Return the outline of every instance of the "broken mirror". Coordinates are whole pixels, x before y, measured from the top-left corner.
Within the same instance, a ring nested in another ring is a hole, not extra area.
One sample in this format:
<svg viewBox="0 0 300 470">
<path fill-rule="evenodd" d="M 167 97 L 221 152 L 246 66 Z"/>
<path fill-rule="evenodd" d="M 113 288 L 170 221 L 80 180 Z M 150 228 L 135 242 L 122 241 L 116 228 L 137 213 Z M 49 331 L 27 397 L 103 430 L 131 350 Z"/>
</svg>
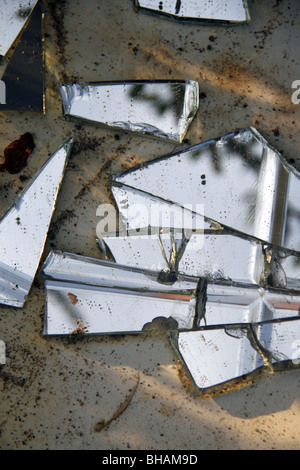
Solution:
<svg viewBox="0 0 300 470">
<path fill-rule="evenodd" d="M 199 106 L 199 94 L 198 83 L 193 81 L 133 81 L 129 82 L 108 82 L 71 84 L 61 86 L 61 93 L 64 116 L 104 125 L 110 127 L 176 141 L 182 142 L 188 128 L 196 113 Z"/>
<path fill-rule="evenodd" d="M 19 110 L 45 112 L 44 93 L 44 70 L 43 37 L 43 13 L 39 2 L 34 9 L 19 41 L 5 69 L 1 82 L 3 89 L 3 96 L 0 100 L 0 111 L 7 110 Z M 25 15 L 29 10 L 30 2 L 23 2 L 22 10 L 14 15 Z M 20 4 L 19 0 L 18 2 L 12 2 L 15 6 Z"/>
<path fill-rule="evenodd" d="M 67 253 L 51 252 L 44 264 L 43 271 L 45 277 L 46 307 L 44 330 L 44 336 L 83 334 L 133 334 L 157 331 L 169 331 L 171 344 L 176 347 L 193 379 L 199 388 L 207 388 L 251 372 L 265 365 L 271 365 L 295 359 L 295 342 L 299 334 L 300 320 L 299 312 L 300 294 L 292 293 L 285 290 L 229 286 L 181 276 L 171 284 L 161 282 L 159 272 L 128 267 L 111 262 L 98 260 Z"/>
<path fill-rule="evenodd" d="M 35 6 L 38 2 L 35 0 L 1 0 L 0 3 L 1 8 L 0 9 L 0 58 L 6 55 L 6 54 L 25 26 L 26 25 Z"/>
<path fill-rule="evenodd" d="M 244 23 L 249 21 L 250 17 L 246 0 L 163 0 L 159 1 L 147 0 L 134 0 L 135 6 L 139 9 L 146 11 L 167 15 L 167 17 L 191 20 L 216 20 L 226 22 Z"/>
<path fill-rule="evenodd" d="M 228 229 L 233 229 L 245 235 L 249 235 L 263 242 L 300 252 L 300 214 L 298 203 L 300 196 L 300 183 L 299 172 L 285 161 L 282 155 L 269 144 L 255 128 L 247 128 L 210 141 L 198 144 L 137 166 L 120 174 L 113 178 L 112 185 L 133 188 L 151 196 L 160 198 L 163 202 L 171 202 L 182 207 L 193 205 L 196 209 L 197 213 L 204 216 Z"/>
<path fill-rule="evenodd" d="M 299 252 L 291 248 L 297 241 L 298 226 L 296 201 L 299 189 L 297 171 L 287 163 L 277 151 L 271 147 L 255 129 L 250 128 L 151 161 L 116 176 L 112 182 L 112 190 L 119 212 L 119 224 L 102 220 L 97 230 L 98 240 L 102 261 L 61 252 L 50 253 L 43 268 L 45 278 L 46 306 L 44 335 L 103 334 L 132 334 L 167 331 L 170 342 L 197 390 L 205 390 L 236 379 L 260 369 L 275 370 L 299 365 L 297 341 L 300 325 L 300 299 L 298 265 Z M 114 231 L 100 231 L 108 225 Z M 281 247 L 284 241 L 290 248 Z"/>
<path fill-rule="evenodd" d="M 22 307 L 29 292 L 38 267 L 43 250 L 48 230 L 66 165 L 67 159 L 72 146 L 72 139 L 62 145 L 47 161 L 38 172 L 30 184 L 17 199 L 13 205 L 3 217 L 0 222 L 0 304 L 18 307 Z"/>
<path fill-rule="evenodd" d="M 145 329 L 191 328 L 193 324 L 194 310 L 194 303 L 193 292 L 197 285 L 195 281 L 182 278 L 170 286 L 157 283 L 155 272 L 138 270 L 106 261 L 96 260 L 66 253 L 51 252 L 46 261 L 43 268 L 44 275 L 48 278 L 45 282 L 46 296 L 46 313 L 44 335 L 69 335 L 77 331 L 77 327 L 81 325 L 81 332 L 89 334 L 138 333 Z"/>
<path fill-rule="evenodd" d="M 232 327 L 208 329 L 190 332 L 179 332 L 177 338 L 172 341 L 176 351 L 180 356 L 193 383 L 201 390 L 208 389 L 244 376 L 263 367 L 272 372 L 289 367 L 299 367 L 299 346 L 300 324 L 299 319 L 285 321 L 259 324 L 233 328 Z"/>
<path fill-rule="evenodd" d="M 113 260 L 119 263 L 146 269 L 162 270 L 179 274 L 226 281 L 232 283 L 261 285 L 294 289 L 300 289 L 300 270 L 299 257 L 292 251 L 261 242 L 255 238 L 227 228 L 195 212 L 202 209 L 199 205 L 181 207 L 129 187 L 123 185 L 111 187 L 119 212 L 119 231 L 108 232 L 107 229 L 114 229 L 116 214 L 111 218 L 103 217 L 97 225 L 98 245 L 103 259 Z M 103 215 L 104 211 L 99 210 L 98 215 Z"/>
</svg>

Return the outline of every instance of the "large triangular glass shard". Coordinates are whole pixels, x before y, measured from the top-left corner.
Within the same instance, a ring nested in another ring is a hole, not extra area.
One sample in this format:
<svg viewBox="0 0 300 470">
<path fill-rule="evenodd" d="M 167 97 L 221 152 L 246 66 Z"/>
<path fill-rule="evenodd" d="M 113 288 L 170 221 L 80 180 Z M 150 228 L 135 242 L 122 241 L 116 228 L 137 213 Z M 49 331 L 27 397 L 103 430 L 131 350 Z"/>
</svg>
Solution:
<svg viewBox="0 0 300 470">
<path fill-rule="evenodd" d="M 146 11 L 154 12 L 174 18 L 193 20 L 216 20 L 226 22 L 232 22 L 241 23 L 248 22 L 250 18 L 246 0 L 232 0 L 228 1 L 224 0 L 164 0 L 160 1 L 146 0 L 134 0 L 135 6 Z"/>
<path fill-rule="evenodd" d="M 300 197 L 300 183 L 299 172 L 285 161 L 283 157 L 253 128 L 248 128 L 220 138 L 192 146 L 175 153 L 150 161 L 118 175 L 113 179 L 112 184 L 126 186 L 140 190 L 147 194 L 184 207 L 190 204 L 205 208 L 205 216 L 223 226 L 256 238 L 264 242 L 300 252 L 300 211 L 298 205 Z"/>
<path fill-rule="evenodd" d="M 198 83 L 194 81 L 130 81 L 126 82 L 111 82 L 68 84 L 61 86 L 61 92 L 64 115 L 70 118 L 81 119 L 85 121 L 127 131 L 131 131 L 151 136 L 182 142 L 187 130 L 199 107 L 199 90 Z"/>
<path fill-rule="evenodd" d="M 39 2 L 35 7 L 21 37 L 0 81 L 4 85 L 5 100 L 0 100 L 0 111 L 7 110 L 19 110 L 45 112 L 44 93 L 44 65 L 43 42 L 43 14 Z M 28 2 L 23 2 L 25 7 Z M 13 2 L 19 4 L 20 2 Z"/>
<path fill-rule="evenodd" d="M 282 363 L 289 363 L 291 367 L 299 365 L 299 353 L 300 319 L 286 321 L 261 324 L 253 327 L 249 326 L 241 328 L 220 328 L 189 332 L 179 332 L 178 340 L 173 343 L 181 358 L 192 380 L 199 389 L 207 389 L 240 377 L 266 365 L 270 367 L 270 371 L 275 365 L 279 370 Z"/>
<path fill-rule="evenodd" d="M 49 254 L 43 267 L 44 275 L 51 279 L 58 281 L 76 282 L 82 284 L 115 288 L 122 288 L 133 289 L 143 291 L 147 290 L 152 291 L 162 290 L 163 291 L 189 291 L 195 289 L 197 284 L 197 280 L 182 276 L 178 276 L 178 279 L 175 285 L 159 285 L 157 282 L 157 272 L 149 269 L 140 269 L 128 266 L 73 254 L 56 251 Z"/>
<path fill-rule="evenodd" d="M 39 171 L 31 183 L 18 198 L 13 205 L 0 221 L 0 303 L 16 307 L 22 307 L 29 291 L 37 270 L 44 247 L 48 230 L 66 165 L 67 159 L 74 141 L 71 139 L 60 147 L 48 160 Z"/>
<path fill-rule="evenodd" d="M 12 45 L 19 35 L 21 31 L 26 25 L 35 6 L 38 3 L 37 0 L 1 0 L 0 5 L 0 56 L 5 56 Z"/>
</svg>

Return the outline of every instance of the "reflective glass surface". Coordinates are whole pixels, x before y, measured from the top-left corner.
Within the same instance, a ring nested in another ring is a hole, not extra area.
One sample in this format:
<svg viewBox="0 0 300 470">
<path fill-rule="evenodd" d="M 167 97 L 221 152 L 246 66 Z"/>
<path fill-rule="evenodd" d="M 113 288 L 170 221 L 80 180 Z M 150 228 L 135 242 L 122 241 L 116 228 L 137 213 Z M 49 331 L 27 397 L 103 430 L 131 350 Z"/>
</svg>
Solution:
<svg viewBox="0 0 300 470">
<path fill-rule="evenodd" d="M 42 255 L 47 234 L 67 160 L 72 144 L 72 139 L 54 153 L 39 171 L 31 183 L 18 198 L 13 205 L 3 217 L 0 222 L 0 303 L 17 307 L 22 307 L 29 291 Z"/>
<path fill-rule="evenodd" d="M 118 82 L 86 83 L 62 85 L 61 92 L 64 113 L 66 117 L 78 118 L 92 123 L 96 123 L 111 127 L 181 142 L 186 134 L 187 130 L 199 107 L 199 91 L 197 82 L 191 81 L 185 82 L 143 81 L 141 82 Z"/>
<path fill-rule="evenodd" d="M 164 0 L 160 1 L 146 0 L 135 0 L 136 7 L 144 9 L 147 11 L 153 12 L 183 19 L 196 20 L 216 20 L 228 22 L 246 22 L 250 19 L 246 1 L 244 0 L 232 0 L 228 1 L 224 0 Z"/>
</svg>

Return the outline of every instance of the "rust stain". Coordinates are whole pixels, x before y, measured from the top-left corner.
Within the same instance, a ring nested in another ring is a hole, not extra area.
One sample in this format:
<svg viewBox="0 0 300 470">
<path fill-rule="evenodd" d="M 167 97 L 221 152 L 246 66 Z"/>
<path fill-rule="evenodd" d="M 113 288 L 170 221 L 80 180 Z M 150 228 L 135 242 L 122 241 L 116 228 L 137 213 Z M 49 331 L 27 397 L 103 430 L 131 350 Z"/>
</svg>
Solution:
<svg viewBox="0 0 300 470">
<path fill-rule="evenodd" d="M 72 304 L 72 305 L 76 305 L 78 303 L 78 299 L 77 296 L 71 293 L 66 294 L 68 295 L 69 299 Z"/>
<path fill-rule="evenodd" d="M 16 174 L 25 168 L 28 159 L 32 152 L 35 147 L 32 134 L 28 133 L 23 134 L 19 139 L 14 141 L 5 147 L 4 152 L 4 162 L 0 164 L 0 171 L 7 171 L 11 174 Z"/>
</svg>

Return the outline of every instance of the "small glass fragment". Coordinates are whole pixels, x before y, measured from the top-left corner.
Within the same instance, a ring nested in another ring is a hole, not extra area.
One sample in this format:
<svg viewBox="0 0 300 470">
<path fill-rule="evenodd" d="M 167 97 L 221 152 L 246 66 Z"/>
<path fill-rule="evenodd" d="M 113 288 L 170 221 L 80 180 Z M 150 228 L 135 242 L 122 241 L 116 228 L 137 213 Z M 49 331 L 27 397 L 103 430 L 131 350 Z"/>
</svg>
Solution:
<svg viewBox="0 0 300 470">
<path fill-rule="evenodd" d="M 18 173 L 26 166 L 27 160 L 31 154 L 35 146 L 32 134 L 27 132 L 18 139 L 6 146 L 4 150 L 4 162 L 0 164 L 0 171 L 7 171 L 11 174 L 15 174 Z"/>
<path fill-rule="evenodd" d="M 0 44 L 0 56 L 5 56 L 15 40 L 18 36 L 27 23 L 33 10 L 35 6 L 38 2 L 37 0 L 1 0 L 0 5 L 0 29 L 1 33 Z"/>
<path fill-rule="evenodd" d="M 44 100 L 44 63 L 42 26 L 43 22 L 43 14 L 39 2 L 34 9 L 19 41 L 7 65 L 1 80 L 5 85 L 5 100 L 0 102 L 0 111 L 9 110 L 35 111 L 43 113 L 45 111 Z M 30 5 L 30 2 L 23 2 L 23 9 L 14 15 L 23 14 L 25 6 Z M 21 2 L 13 0 L 14 8 Z"/>
<path fill-rule="evenodd" d="M 300 252 L 300 213 L 297 201 L 300 199 L 300 181 L 299 172 L 293 167 L 253 128 L 248 128 L 214 140 L 195 145 L 137 166 L 116 176 L 112 182 L 112 186 L 126 186 L 143 192 L 150 197 L 157 197 L 164 201 L 184 207 L 189 204 L 200 207 L 196 212 L 225 227 L 256 238 L 268 244 Z"/>
<path fill-rule="evenodd" d="M 110 127 L 182 142 L 187 130 L 199 107 L 199 92 L 198 83 L 193 81 L 131 81 L 126 82 L 107 82 L 71 84 L 60 86 L 64 115 L 70 117 L 84 120 L 88 122 L 101 124 Z"/>
<path fill-rule="evenodd" d="M 193 20 L 216 20 L 228 22 L 235 22 L 239 23 L 248 22 L 250 18 L 246 0 L 232 0 L 228 1 L 224 0 L 163 0 L 159 1 L 147 0 L 134 0 L 136 7 L 153 12 L 155 12 L 177 18 Z"/>
<path fill-rule="evenodd" d="M 0 303 L 16 307 L 22 307 L 31 287 L 43 250 L 48 230 L 68 157 L 74 140 L 70 139 L 57 150 L 40 169 L 31 183 L 16 200 L 14 204 L 3 217 L 0 222 Z"/>
<path fill-rule="evenodd" d="M 0 365 L 5 365 L 6 363 L 6 346 L 4 342 L 0 340 Z"/>
</svg>

